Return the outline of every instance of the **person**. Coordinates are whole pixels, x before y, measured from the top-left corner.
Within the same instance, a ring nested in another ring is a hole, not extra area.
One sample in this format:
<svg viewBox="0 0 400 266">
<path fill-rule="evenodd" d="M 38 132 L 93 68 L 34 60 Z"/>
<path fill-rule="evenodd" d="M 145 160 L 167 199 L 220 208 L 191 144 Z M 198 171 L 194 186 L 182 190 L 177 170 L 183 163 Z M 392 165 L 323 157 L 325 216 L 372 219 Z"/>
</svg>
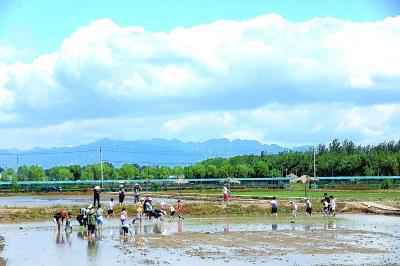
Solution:
<svg viewBox="0 0 400 266">
<path fill-rule="evenodd" d="M 170 216 L 173 217 L 174 217 L 176 212 L 174 206 L 172 205 L 170 205 L 169 210 Z"/>
<path fill-rule="evenodd" d="M 138 183 L 135 183 L 133 190 L 134 190 L 134 203 L 138 203 L 140 198 L 140 192 L 142 188 L 141 187 Z"/>
<path fill-rule="evenodd" d="M 95 208 L 91 205 L 89 205 L 88 210 L 88 215 L 87 213 L 88 219 L 88 226 L 87 224 L 88 230 L 88 234 L 89 238 L 91 238 L 95 235 L 96 231 L 96 224 L 97 226 L 96 217 L 96 212 Z"/>
<path fill-rule="evenodd" d="M 114 216 L 114 199 L 112 198 L 110 198 L 110 200 L 108 204 L 107 215 L 108 219 L 109 218 Z"/>
<path fill-rule="evenodd" d="M 176 205 L 175 209 L 176 211 L 177 216 L 178 214 L 178 218 L 183 220 L 184 219 L 182 215 L 183 215 L 184 210 L 183 203 L 180 199 L 178 199 Z"/>
<path fill-rule="evenodd" d="M 298 206 L 296 202 L 292 201 L 289 202 L 291 206 L 292 214 L 293 218 L 296 218 L 297 216 Z"/>
<path fill-rule="evenodd" d="M 321 200 L 322 210 L 323 216 L 328 216 L 329 214 L 329 205 L 328 201 L 324 198 Z"/>
<path fill-rule="evenodd" d="M 147 218 L 151 219 L 151 217 L 150 213 L 153 211 L 152 200 L 150 197 L 146 197 L 144 201 L 144 203 L 143 207 L 144 213 Z"/>
<path fill-rule="evenodd" d="M 68 233 L 72 233 L 71 217 L 71 213 L 69 212 L 67 212 L 67 215 L 65 219 L 66 221 L 65 228 L 65 232 Z"/>
<path fill-rule="evenodd" d="M 97 229 L 101 231 L 102 227 L 104 223 L 103 212 L 103 210 L 100 206 L 96 211 L 96 219 Z"/>
<path fill-rule="evenodd" d="M 83 219 L 84 221 L 83 216 L 83 212 L 84 208 L 82 208 L 81 207 L 80 212 L 77 216 L 76 219 L 78 222 L 80 226 L 81 227 L 83 227 L 84 226 Z"/>
<path fill-rule="evenodd" d="M 61 231 L 61 227 L 64 223 L 64 220 L 67 218 L 68 214 L 64 209 L 60 209 L 57 213 L 54 214 L 54 220 L 57 226 L 58 233 L 59 232 Z"/>
<path fill-rule="evenodd" d="M 229 190 L 225 185 L 223 188 L 223 198 L 224 202 L 230 201 L 229 200 Z"/>
<path fill-rule="evenodd" d="M 125 196 L 125 192 L 123 187 L 121 184 L 119 192 L 119 205 L 122 206 L 124 202 Z"/>
<path fill-rule="evenodd" d="M 330 212 L 331 202 L 330 203 L 330 198 L 327 193 L 324 193 L 324 199 L 326 202 L 328 206 L 328 214 Z"/>
<path fill-rule="evenodd" d="M 278 203 L 275 196 L 274 196 L 270 202 L 271 206 L 271 214 L 275 216 L 278 216 Z"/>
<path fill-rule="evenodd" d="M 334 197 L 332 196 L 330 196 L 330 214 L 333 216 L 337 215 L 336 214 L 336 201 Z"/>
<path fill-rule="evenodd" d="M 97 207 L 97 208 L 101 206 L 100 201 L 101 188 L 99 186 L 95 186 L 93 191 L 94 193 L 94 200 L 93 207 Z"/>
<path fill-rule="evenodd" d="M 125 208 L 122 208 L 120 216 L 121 228 L 121 232 L 123 236 L 127 236 L 127 235 L 129 231 L 128 223 L 127 222 L 128 218 L 128 214 Z"/>
<path fill-rule="evenodd" d="M 306 198 L 305 203 L 305 211 L 307 215 L 312 216 L 312 204 L 310 200 L 311 199 Z"/>
<path fill-rule="evenodd" d="M 166 212 L 162 210 L 158 209 L 155 209 L 149 213 L 150 218 L 153 218 L 162 220 L 162 217 L 167 214 L 166 213 Z"/>
<path fill-rule="evenodd" d="M 160 205 L 160 209 L 164 211 L 168 210 L 167 209 L 167 205 L 166 202 L 162 201 L 161 201 Z"/>
<path fill-rule="evenodd" d="M 81 228 L 82 229 L 86 228 L 87 224 L 87 214 L 88 212 L 86 208 L 82 208 L 81 207 L 80 212 L 77 216 L 77 220 Z"/>
<path fill-rule="evenodd" d="M 139 199 L 141 200 L 137 203 L 136 204 L 137 217 L 140 221 L 142 218 L 144 209 L 143 208 L 143 199 Z"/>
</svg>

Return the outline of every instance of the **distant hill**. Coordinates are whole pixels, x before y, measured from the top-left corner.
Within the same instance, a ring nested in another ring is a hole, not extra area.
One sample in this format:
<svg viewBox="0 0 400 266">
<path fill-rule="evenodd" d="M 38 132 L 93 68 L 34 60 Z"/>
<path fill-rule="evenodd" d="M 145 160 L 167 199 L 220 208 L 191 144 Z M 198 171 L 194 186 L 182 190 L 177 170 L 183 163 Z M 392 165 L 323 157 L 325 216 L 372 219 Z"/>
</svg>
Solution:
<svg viewBox="0 0 400 266">
<path fill-rule="evenodd" d="M 172 166 L 179 165 L 183 166 L 214 157 L 229 157 L 248 154 L 259 154 L 263 151 L 267 154 L 276 154 L 289 149 L 274 144 L 268 145 L 252 140 L 235 140 L 231 141 L 227 139 L 213 139 L 203 142 L 183 142 L 179 140 L 154 139 L 148 140 L 125 141 L 104 139 L 89 144 L 72 147 L 42 148 L 36 148 L 28 151 L 8 150 L 0 150 L 0 167 L 4 168 L 9 167 L 16 168 L 17 165 L 26 165 L 36 164 L 46 168 L 52 167 L 58 165 L 66 165 L 77 164 L 84 165 L 99 162 L 100 158 L 100 148 L 101 146 L 103 160 L 118 165 L 125 163 L 136 163 L 142 165 L 167 165 Z M 302 146 L 291 149 L 298 151 L 308 150 L 309 146 Z"/>
</svg>

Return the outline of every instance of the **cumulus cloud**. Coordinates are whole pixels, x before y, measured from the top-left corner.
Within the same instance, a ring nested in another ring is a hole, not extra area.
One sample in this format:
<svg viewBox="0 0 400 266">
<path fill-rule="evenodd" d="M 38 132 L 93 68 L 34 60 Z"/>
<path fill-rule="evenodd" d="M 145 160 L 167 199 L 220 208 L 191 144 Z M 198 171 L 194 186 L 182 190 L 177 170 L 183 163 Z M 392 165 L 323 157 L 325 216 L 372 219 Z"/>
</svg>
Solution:
<svg viewBox="0 0 400 266">
<path fill-rule="evenodd" d="M 329 18 L 320 18 L 302 22 L 291 22 L 277 15 L 266 15 L 243 21 L 220 21 L 188 28 L 177 28 L 168 32 L 150 32 L 138 26 L 123 27 L 108 19 L 97 20 L 78 29 L 64 40 L 59 49 L 53 53 L 40 56 L 31 62 L 10 64 L 0 58 L 0 125 L 9 128 L 46 128 L 72 121 L 84 121 L 125 117 L 171 116 L 172 118 L 160 121 L 165 131 L 172 136 L 181 132 L 191 132 L 195 135 L 197 129 L 190 130 L 193 124 L 209 125 L 208 133 L 202 132 L 203 136 L 249 137 L 267 141 L 279 139 L 278 131 L 284 130 L 287 137 L 283 142 L 308 141 L 295 133 L 299 127 L 307 134 L 315 134 L 321 137 L 334 135 L 337 130 L 358 134 L 359 138 L 386 135 L 387 124 L 379 123 L 380 127 L 369 124 L 366 113 L 378 121 L 383 113 L 389 117 L 388 122 L 393 122 L 393 114 L 398 114 L 400 70 L 400 16 L 374 22 L 352 22 Z M 270 126 L 249 122 L 261 120 Z"/>
<path fill-rule="evenodd" d="M 293 105 L 271 104 L 259 108 L 226 112 L 215 112 L 199 114 L 189 114 L 163 122 L 163 131 L 166 136 L 177 136 L 184 138 L 188 136 L 197 140 L 203 136 L 210 137 L 214 136 L 232 139 L 253 139 L 265 143 L 277 143 L 291 146 L 301 144 L 324 143 L 336 138 L 344 139 L 351 138 L 360 143 L 370 144 L 391 139 L 397 139 L 400 128 L 400 104 L 366 106 L 360 107 L 347 104 L 331 104 Z M 228 116 L 230 123 L 223 123 Z"/>
</svg>

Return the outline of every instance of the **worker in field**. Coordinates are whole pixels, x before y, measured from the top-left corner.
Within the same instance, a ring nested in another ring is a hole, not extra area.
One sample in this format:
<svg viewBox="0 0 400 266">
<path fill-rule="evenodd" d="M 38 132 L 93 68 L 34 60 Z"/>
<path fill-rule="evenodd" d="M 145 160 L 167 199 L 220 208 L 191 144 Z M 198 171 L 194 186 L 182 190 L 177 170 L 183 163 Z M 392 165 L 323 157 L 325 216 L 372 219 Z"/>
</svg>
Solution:
<svg viewBox="0 0 400 266">
<path fill-rule="evenodd" d="M 295 218 L 297 217 L 298 207 L 297 203 L 295 201 L 291 201 L 289 202 L 292 213 L 292 217 Z"/>
<path fill-rule="evenodd" d="M 228 202 L 229 200 L 229 193 L 230 193 L 229 189 L 225 186 L 223 188 L 223 198 L 224 202 Z"/>
<path fill-rule="evenodd" d="M 276 216 L 278 216 L 278 203 L 276 197 L 274 196 L 270 202 L 271 206 L 271 215 Z"/>
<path fill-rule="evenodd" d="M 94 200 L 93 207 L 98 208 L 101 206 L 100 202 L 100 198 L 101 190 L 100 186 L 95 186 L 93 190 L 94 196 Z"/>
<path fill-rule="evenodd" d="M 140 191 L 142 190 L 141 186 L 137 183 L 136 182 L 133 189 L 134 195 L 134 202 L 135 204 L 139 202 L 140 198 Z"/>
<path fill-rule="evenodd" d="M 82 230 L 86 228 L 87 226 L 87 216 L 88 210 L 85 208 L 81 208 L 79 213 L 76 218 L 80 226 L 81 231 Z"/>
<path fill-rule="evenodd" d="M 137 203 L 136 204 L 136 210 L 137 214 L 136 219 L 139 219 L 137 220 L 142 221 L 144 209 L 144 203 L 143 199 L 139 199 L 141 200 Z"/>
<path fill-rule="evenodd" d="M 152 198 L 150 197 L 146 197 L 143 204 L 143 208 L 145 216 L 146 217 L 150 220 L 151 218 L 151 214 L 153 210 Z"/>
<path fill-rule="evenodd" d="M 304 206 L 306 215 L 312 216 L 312 204 L 310 200 L 310 199 L 307 198 L 306 197 Z"/>
<path fill-rule="evenodd" d="M 56 214 L 55 212 L 54 218 L 55 224 L 56 222 L 58 232 L 60 232 L 65 220 L 68 218 L 68 212 L 66 210 L 62 209 L 60 209 Z"/>
<path fill-rule="evenodd" d="M 124 203 L 125 195 L 125 191 L 123 185 L 120 186 L 119 195 L 119 204 L 121 207 Z"/>
<path fill-rule="evenodd" d="M 110 200 L 108 204 L 107 213 L 107 218 L 110 218 L 114 216 L 114 199 L 112 198 L 110 198 Z"/>
<path fill-rule="evenodd" d="M 331 216 L 335 216 L 336 214 L 336 201 L 334 197 L 332 196 L 330 196 L 330 209 L 329 211 Z"/>
<path fill-rule="evenodd" d="M 95 207 L 91 205 L 88 208 L 88 215 L 87 213 L 88 219 L 88 236 L 89 240 L 91 240 L 95 239 L 96 230 L 97 226 L 96 211 Z"/>
<path fill-rule="evenodd" d="M 129 232 L 128 218 L 128 214 L 126 209 L 124 208 L 122 208 L 120 216 L 121 228 L 121 235 L 125 237 L 127 237 Z"/>
<path fill-rule="evenodd" d="M 177 215 L 179 220 L 184 220 L 183 213 L 184 213 L 184 209 L 183 202 L 179 199 L 176 204 L 175 208 L 175 212 Z"/>
</svg>

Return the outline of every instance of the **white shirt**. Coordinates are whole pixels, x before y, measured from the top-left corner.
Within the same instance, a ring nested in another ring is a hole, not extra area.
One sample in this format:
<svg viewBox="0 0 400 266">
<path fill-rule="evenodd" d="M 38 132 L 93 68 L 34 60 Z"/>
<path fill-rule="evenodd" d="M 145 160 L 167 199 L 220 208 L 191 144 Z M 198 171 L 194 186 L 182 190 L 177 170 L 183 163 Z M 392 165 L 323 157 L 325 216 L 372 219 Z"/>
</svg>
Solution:
<svg viewBox="0 0 400 266">
<path fill-rule="evenodd" d="M 124 211 L 122 212 L 121 213 L 120 220 L 123 221 L 127 220 L 127 213 L 128 212 Z"/>
<path fill-rule="evenodd" d="M 223 193 L 226 194 L 228 194 L 228 188 L 226 187 L 223 188 Z"/>
<path fill-rule="evenodd" d="M 331 202 L 331 208 L 334 209 L 336 208 L 336 203 L 334 199 L 332 199 Z"/>
<path fill-rule="evenodd" d="M 109 201 L 108 211 L 109 210 L 113 210 L 114 202 L 113 201 Z"/>
</svg>

